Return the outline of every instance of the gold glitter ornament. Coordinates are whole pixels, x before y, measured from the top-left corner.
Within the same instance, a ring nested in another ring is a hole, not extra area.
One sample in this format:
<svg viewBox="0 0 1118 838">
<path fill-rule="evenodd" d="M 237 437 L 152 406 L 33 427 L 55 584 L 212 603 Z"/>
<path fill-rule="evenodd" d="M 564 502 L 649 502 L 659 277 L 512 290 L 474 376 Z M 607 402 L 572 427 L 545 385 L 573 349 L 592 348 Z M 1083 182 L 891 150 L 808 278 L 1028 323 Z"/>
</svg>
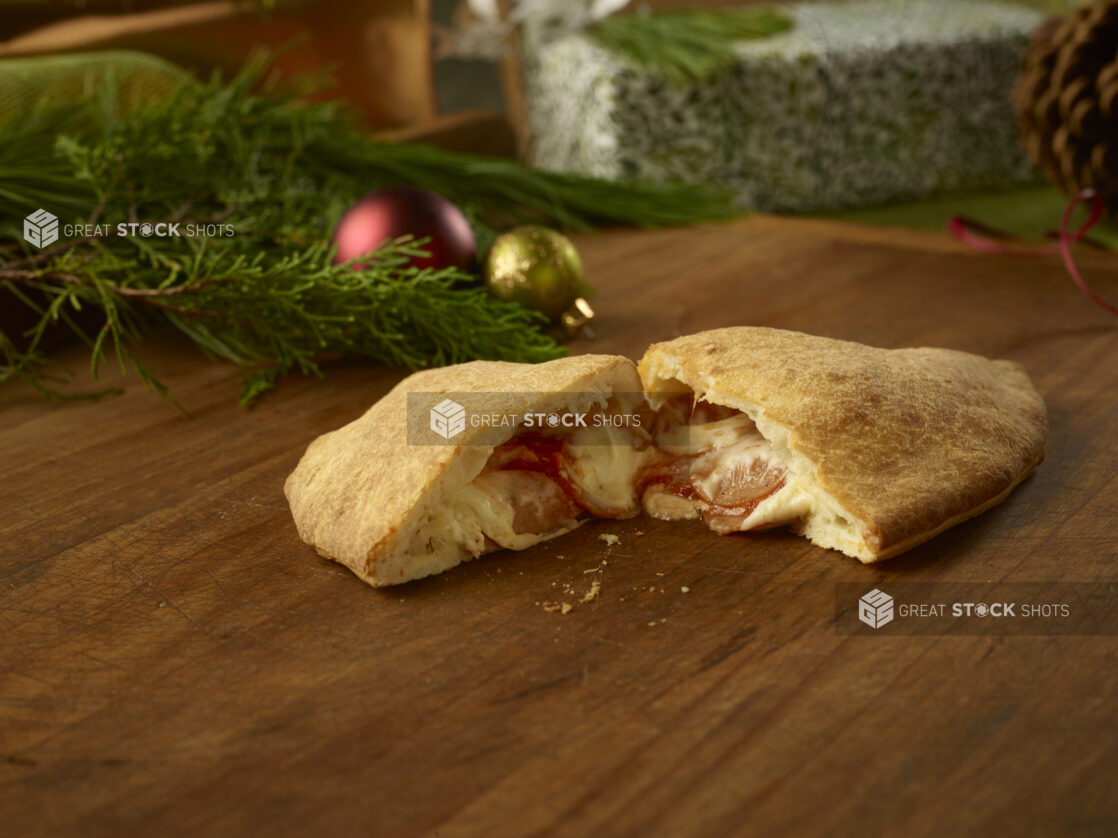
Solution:
<svg viewBox="0 0 1118 838">
<path fill-rule="evenodd" d="M 586 289 L 582 264 L 576 249 L 567 237 L 557 231 L 541 226 L 530 225 L 518 227 L 498 237 L 491 247 L 485 266 L 485 282 L 491 294 L 501 300 L 513 301 L 542 313 L 554 322 L 559 322 L 572 333 L 593 317 L 594 313 L 582 295 Z"/>
</svg>

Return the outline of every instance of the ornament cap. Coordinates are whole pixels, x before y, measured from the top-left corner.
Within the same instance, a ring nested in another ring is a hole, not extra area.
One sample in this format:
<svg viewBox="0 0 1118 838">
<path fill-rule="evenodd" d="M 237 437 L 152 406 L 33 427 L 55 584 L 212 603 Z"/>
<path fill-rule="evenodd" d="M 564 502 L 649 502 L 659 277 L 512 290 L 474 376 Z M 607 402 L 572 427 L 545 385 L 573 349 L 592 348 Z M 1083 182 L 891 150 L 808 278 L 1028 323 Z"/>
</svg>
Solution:
<svg viewBox="0 0 1118 838">
<path fill-rule="evenodd" d="M 596 315 L 586 298 L 580 297 L 560 316 L 560 322 L 567 334 L 572 335 L 578 331 L 590 321 Z"/>
</svg>

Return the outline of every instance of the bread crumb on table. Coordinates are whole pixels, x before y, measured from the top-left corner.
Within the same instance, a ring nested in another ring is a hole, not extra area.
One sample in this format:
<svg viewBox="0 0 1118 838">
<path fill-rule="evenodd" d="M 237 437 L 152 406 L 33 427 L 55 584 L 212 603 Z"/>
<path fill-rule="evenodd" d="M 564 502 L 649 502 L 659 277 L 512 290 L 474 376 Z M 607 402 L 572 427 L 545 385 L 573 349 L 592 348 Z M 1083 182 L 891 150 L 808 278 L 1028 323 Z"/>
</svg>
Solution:
<svg viewBox="0 0 1118 838">
<path fill-rule="evenodd" d="M 583 570 L 582 574 L 598 574 L 591 578 L 589 589 L 581 597 L 571 581 L 553 581 L 550 586 L 560 589 L 562 594 L 578 598 L 577 604 L 588 604 L 598 599 L 602 589 L 602 575 L 607 562 L 603 560 L 599 566 Z M 535 605 L 550 613 L 568 614 L 578 606 L 570 602 L 558 601 L 550 601 L 544 602 L 536 601 Z"/>
<path fill-rule="evenodd" d="M 598 597 L 601 589 L 601 581 L 598 579 L 593 579 L 590 589 L 579 601 L 584 604 L 591 602 Z"/>
<path fill-rule="evenodd" d="M 598 536 L 598 539 L 606 543 L 606 545 L 611 547 L 620 543 L 620 537 L 614 534 L 603 533 Z"/>
<path fill-rule="evenodd" d="M 689 593 L 690 589 L 688 586 L 681 586 L 681 589 L 680 589 L 682 593 Z"/>
</svg>

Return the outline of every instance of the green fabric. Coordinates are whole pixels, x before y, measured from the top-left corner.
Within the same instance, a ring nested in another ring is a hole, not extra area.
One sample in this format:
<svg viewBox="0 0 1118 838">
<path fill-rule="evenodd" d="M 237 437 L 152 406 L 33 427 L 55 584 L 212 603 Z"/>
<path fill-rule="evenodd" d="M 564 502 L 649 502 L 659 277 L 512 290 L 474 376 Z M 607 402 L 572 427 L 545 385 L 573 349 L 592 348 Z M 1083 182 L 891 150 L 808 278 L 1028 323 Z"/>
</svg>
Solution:
<svg viewBox="0 0 1118 838">
<path fill-rule="evenodd" d="M 162 98 L 170 94 L 187 74 L 180 68 L 160 58 L 140 52 L 120 50 L 4 59 L 0 60 L 0 126 L 15 120 L 24 120 L 35 113 L 51 106 L 90 99 L 95 96 L 107 80 L 114 80 L 113 89 L 118 90 L 118 110 L 125 112 L 136 105 Z"/>
<path fill-rule="evenodd" d="M 944 231 L 951 216 L 958 214 L 1029 241 L 1044 241 L 1046 232 L 1058 230 L 1069 199 L 1049 186 L 1036 186 L 1001 192 L 981 192 L 955 193 L 927 200 L 869 208 L 813 215 L 820 217 L 891 227 Z M 1118 225 L 1112 220 L 1101 222 L 1090 231 L 1089 238 L 1118 250 Z M 1073 222 L 1073 228 L 1086 219 L 1086 213 L 1081 206 Z"/>
</svg>

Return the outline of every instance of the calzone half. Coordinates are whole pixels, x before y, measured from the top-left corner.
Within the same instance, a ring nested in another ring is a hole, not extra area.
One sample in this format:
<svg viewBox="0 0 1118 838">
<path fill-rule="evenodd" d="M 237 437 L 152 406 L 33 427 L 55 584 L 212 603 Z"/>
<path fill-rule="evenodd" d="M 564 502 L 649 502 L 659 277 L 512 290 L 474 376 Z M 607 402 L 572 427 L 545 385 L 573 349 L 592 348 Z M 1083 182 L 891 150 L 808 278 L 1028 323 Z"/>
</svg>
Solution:
<svg viewBox="0 0 1118 838">
<path fill-rule="evenodd" d="M 590 516 L 621 518 L 641 511 L 632 476 L 640 470 L 633 462 L 651 447 L 642 428 L 603 420 L 622 419 L 647 411 L 635 365 L 624 356 L 582 355 L 536 365 L 479 361 L 424 371 L 409 376 L 356 420 L 313 441 L 284 488 L 301 537 L 323 555 L 342 563 L 373 586 L 392 585 L 438 573 L 464 561 L 498 549 L 522 549 L 570 531 Z M 572 427 L 546 423 L 551 415 L 561 420 L 580 416 L 587 420 Z M 440 435 L 432 432 L 430 422 L 442 422 Z"/>
<path fill-rule="evenodd" d="M 284 487 L 302 539 L 376 587 L 428 576 L 496 549 L 521 549 L 565 533 L 591 517 L 624 518 L 643 512 L 662 519 L 700 518 L 717 534 L 787 526 L 816 543 L 868 562 L 889 558 L 1000 502 L 1043 459 L 1047 428 L 1045 405 L 1018 365 L 946 349 L 884 349 L 786 331 L 742 326 L 706 332 L 651 346 L 638 366 L 622 356 L 586 355 L 535 365 L 477 362 L 412 374 L 354 422 L 313 442 Z"/>
<path fill-rule="evenodd" d="M 817 544 L 869 562 L 890 558 L 1001 502 L 1043 460 L 1047 433 L 1046 406 L 1018 364 L 940 348 L 885 349 L 782 330 L 742 327 L 708 331 L 651 346 L 638 365 L 651 404 L 662 410 L 674 401 L 715 408 L 714 422 L 692 420 L 689 442 L 699 455 L 677 461 L 672 480 L 657 492 L 645 492 L 645 506 L 661 517 L 700 516 L 721 532 L 787 525 Z"/>
</svg>

